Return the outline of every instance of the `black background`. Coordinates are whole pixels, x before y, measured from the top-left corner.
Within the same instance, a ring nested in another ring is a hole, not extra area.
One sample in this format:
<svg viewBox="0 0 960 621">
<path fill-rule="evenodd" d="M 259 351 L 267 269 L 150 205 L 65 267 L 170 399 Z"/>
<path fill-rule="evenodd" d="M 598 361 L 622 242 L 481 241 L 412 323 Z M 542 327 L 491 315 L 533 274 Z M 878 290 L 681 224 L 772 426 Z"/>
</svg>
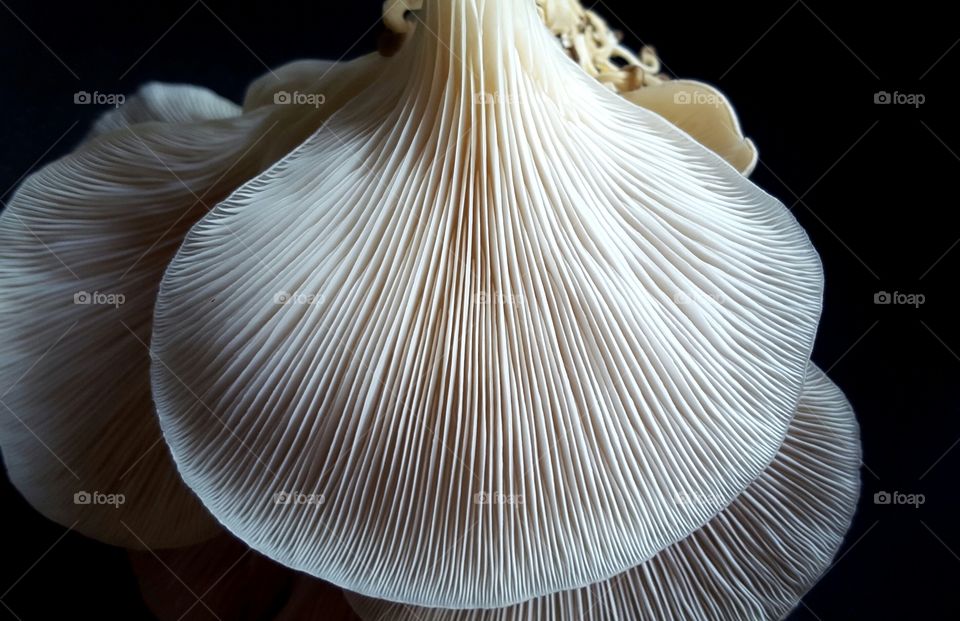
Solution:
<svg viewBox="0 0 960 621">
<path fill-rule="evenodd" d="M 846 391 L 858 414 L 864 443 L 863 493 L 854 523 L 834 565 L 789 619 L 830 621 L 853 619 L 960 619 L 960 531 L 955 476 L 960 460 L 957 380 L 960 364 L 955 298 L 960 251 L 956 182 L 960 175 L 960 138 L 951 118 L 956 107 L 960 28 L 942 6 L 917 2 L 882 11 L 877 3 L 806 1 L 743 4 L 638 3 L 634 0 L 604 0 L 594 8 L 623 31 L 628 45 L 654 44 L 671 75 L 716 83 L 735 103 L 746 133 L 757 142 L 762 159 L 751 179 L 790 206 L 822 255 L 826 279 L 825 307 L 813 359 Z M 45 3 L 34 0 L 1 0 L 0 5 L 0 126 L 0 197 L 6 200 L 21 176 L 71 149 L 105 107 L 73 105 L 73 92 L 130 93 L 149 80 L 200 84 L 238 101 L 247 83 L 270 68 L 296 58 L 349 58 L 375 49 L 380 2 L 359 0 L 342 3 L 275 0 L 248 5 L 211 1 Z M 0 486 L 6 538 L 0 572 L 0 614 L 24 620 L 64 618 L 70 609 L 87 618 L 147 619 L 122 553 L 69 532 L 36 514 L 4 479 Z M 920 508 L 874 504 L 876 491 L 925 494 Z M 923 293 L 926 302 L 920 307 L 874 304 L 876 292 Z M 922 106 L 874 104 L 876 91 L 924 94 Z"/>
</svg>

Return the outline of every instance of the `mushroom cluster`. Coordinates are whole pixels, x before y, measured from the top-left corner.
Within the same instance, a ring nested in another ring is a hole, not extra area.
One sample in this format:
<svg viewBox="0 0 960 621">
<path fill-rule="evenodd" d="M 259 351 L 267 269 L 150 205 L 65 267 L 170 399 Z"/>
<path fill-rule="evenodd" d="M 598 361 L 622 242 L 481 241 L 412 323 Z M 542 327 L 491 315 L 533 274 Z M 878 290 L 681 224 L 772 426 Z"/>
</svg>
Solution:
<svg viewBox="0 0 960 621">
<path fill-rule="evenodd" d="M 664 77 L 653 49 L 630 53 L 601 18 L 574 0 L 388 0 L 383 13 L 398 48 L 345 62 L 295 61 L 253 82 L 241 107 L 201 88 L 152 84 L 100 120 L 79 148 L 27 178 L 0 217 L 0 444 L 10 480 L 41 514 L 99 540 L 132 549 L 146 598 L 161 619 L 187 614 L 162 593 L 151 558 L 189 575 L 203 593 L 244 549 L 259 591 L 286 593 L 284 611 L 264 605 L 262 618 L 332 618 L 333 611 L 367 620 L 658 619 L 777 619 L 789 612 L 830 563 L 848 527 L 859 490 L 859 429 L 844 395 L 810 361 L 824 285 L 818 256 L 789 210 L 746 178 L 758 157 L 725 97 L 707 84 Z M 252 589 L 238 578 L 235 595 L 221 598 L 227 619 Z"/>
</svg>

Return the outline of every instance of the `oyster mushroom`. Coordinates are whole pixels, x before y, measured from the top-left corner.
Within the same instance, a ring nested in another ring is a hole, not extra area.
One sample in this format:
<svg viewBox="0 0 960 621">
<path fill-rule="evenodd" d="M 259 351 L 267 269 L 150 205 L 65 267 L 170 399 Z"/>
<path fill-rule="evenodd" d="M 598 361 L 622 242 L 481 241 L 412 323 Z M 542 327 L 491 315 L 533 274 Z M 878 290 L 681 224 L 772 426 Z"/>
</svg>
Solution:
<svg viewBox="0 0 960 621">
<path fill-rule="evenodd" d="M 136 95 L 119 107 L 101 116 L 95 123 L 91 133 L 91 137 L 125 129 L 133 125 L 151 122 L 174 123 L 188 123 L 209 121 L 217 119 L 227 119 L 238 116 L 242 111 L 239 106 L 207 89 L 188 85 L 156 83 L 149 83 L 141 88 Z"/>
<path fill-rule="evenodd" d="M 528 621 L 675 620 L 780 619 L 794 607 L 830 564 L 850 523 L 859 492 L 860 450 L 858 428 L 848 401 L 820 370 L 811 365 L 797 412 L 778 455 L 763 474 L 736 499 L 704 527 L 640 565 L 603 582 L 579 589 L 544 596 L 509 608 L 464 611 L 414 607 L 347 594 L 349 600 L 364 621 Z M 714 499 L 703 495 L 676 499 L 681 503 L 713 503 Z"/>
<path fill-rule="evenodd" d="M 823 287 L 818 258 L 787 209 L 745 179 L 757 158 L 728 101 L 709 85 L 666 77 L 652 48 L 630 53 L 600 17 L 574 0 L 427 0 L 385 3 L 385 23 L 396 32 L 388 52 L 347 62 L 296 61 L 250 84 L 242 108 L 194 86 L 149 85 L 127 105 L 104 116 L 78 150 L 28 179 L 0 218 L 0 446 L 13 482 L 42 513 L 102 540 L 132 547 L 198 546 L 134 556 L 148 600 L 161 617 L 192 612 L 172 603 L 155 570 L 185 562 L 194 583 L 206 587 L 229 549 L 246 559 L 243 543 L 311 576 L 297 575 L 252 553 L 235 588 L 257 575 L 264 594 L 283 591 L 285 600 L 217 598 L 217 610 L 297 619 L 345 602 L 322 578 L 357 592 L 350 599 L 367 619 L 658 618 L 775 618 L 790 609 L 830 560 L 849 521 L 858 486 L 856 425 L 842 394 L 808 363 Z M 78 504 L 77 488 L 124 497 L 115 509 Z M 176 467 L 162 442 L 148 393 L 148 365 L 163 433 Z M 240 540 L 221 533 L 197 499 Z"/>
<path fill-rule="evenodd" d="M 195 543 L 218 532 L 216 525 L 178 476 L 162 438 L 150 394 L 148 351 L 157 286 L 166 266 L 189 229 L 208 209 L 315 130 L 347 97 L 367 86 L 363 71 L 344 73 L 339 65 L 326 64 L 327 75 L 314 75 L 311 87 L 326 94 L 324 105 L 315 107 L 258 102 L 247 111 L 203 88 L 149 84 L 120 108 L 100 118 L 88 139 L 74 151 L 27 178 L 0 215 L 0 444 L 10 480 L 34 507 L 51 519 L 108 543 L 137 548 L 162 548 Z M 283 87 L 293 71 L 282 69 L 255 84 Z M 340 65 L 374 62 L 370 58 Z"/>
<path fill-rule="evenodd" d="M 18 490 L 44 515 L 87 535 L 118 545 L 164 547 L 201 540 L 217 531 L 214 523 L 179 479 L 160 436 L 149 389 L 147 348 L 156 287 L 163 270 L 189 226 L 205 211 L 199 196 L 207 192 L 215 201 L 255 172 L 246 161 L 226 174 L 256 136 L 260 124 L 247 120 L 217 121 L 180 126 L 160 121 L 109 132 L 110 119 L 101 127 L 105 132 L 27 179 L 0 215 L 0 285 L 4 292 L 0 306 L 0 381 L 3 410 L 0 420 L 0 444 L 9 477 Z M 179 112 L 204 115 L 204 108 L 192 108 L 199 99 L 184 98 Z M 98 506 L 96 494 L 113 495 L 118 502 Z M 150 109 L 133 102 L 143 119 Z M 156 520 L 158 506 L 166 519 Z"/>
<path fill-rule="evenodd" d="M 817 254 L 788 210 L 675 125 L 607 89 L 573 63 L 541 22 L 533 2 L 425 0 L 403 47 L 374 69 L 376 88 L 361 91 L 300 146 L 226 198 L 193 227 L 163 277 L 154 317 L 152 378 L 160 424 L 183 479 L 226 528 L 268 557 L 364 595 L 423 607 L 498 608 L 605 580 L 639 565 L 706 524 L 764 471 L 778 450 L 799 402 L 820 308 L 822 276 Z M 290 491 L 324 499 L 320 503 L 276 505 L 271 498 Z M 717 505 L 677 505 L 677 496 L 707 493 Z M 524 499 L 513 512 L 483 501 L 489 496 Z"/>
</svg>

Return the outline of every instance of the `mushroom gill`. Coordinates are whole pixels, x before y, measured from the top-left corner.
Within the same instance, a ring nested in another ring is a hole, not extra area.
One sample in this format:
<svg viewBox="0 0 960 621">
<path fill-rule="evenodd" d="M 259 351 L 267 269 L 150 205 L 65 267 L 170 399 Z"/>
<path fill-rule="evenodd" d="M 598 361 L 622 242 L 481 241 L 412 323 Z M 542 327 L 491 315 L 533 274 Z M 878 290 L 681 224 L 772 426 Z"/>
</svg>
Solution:
<svg viewBox="0 0 960 621">
<path fill-rule="evenodd" d="M 183 478 L 223 526 L 270 558 L 364 595 L 423 607 L 498 608 L 606 580 L 639 565 L 702 527 L 764 472 L 780 447 L 799 401 L 820 310 L 822 275 L 817 255 L 790 212 L 711 151 L 659 115 L 622 98 L 583 71 L 541 23 L 535 3 L 498 0 L 424 0 L 399 51 L 371 69 L 373 88 L 358 92 L 297 148 L 229 195 L 191 229 L 163 277 L 154 315 L 152 381 L 161 427 Z M 709 493 L 715 504 L 677 504 L 676 497 Z M 318 498 L 318 502 L 276 504 L 277 493 Z"/>
<path fill-rule="evenodd" d="M 601 583 L 537 598 L 508 608 L 465 611 L 414 607 L 347 594 L 348 600 L 364 621 L 536 621 L 681 620 L 723 621 L 731 619 L 777 620 L 793 609 L 830 564 L 850 523 L 859 493 L 860 450 L 858 429 L 850 404 L 822 372 L 811 364 L 801 400 L 784 442 L 773 462 L 737 499 L 702 528 L 642 564 Z M 714 498 L 702 495 L 677 498 L 679 503 L 714 503 Z"/>
</svg>

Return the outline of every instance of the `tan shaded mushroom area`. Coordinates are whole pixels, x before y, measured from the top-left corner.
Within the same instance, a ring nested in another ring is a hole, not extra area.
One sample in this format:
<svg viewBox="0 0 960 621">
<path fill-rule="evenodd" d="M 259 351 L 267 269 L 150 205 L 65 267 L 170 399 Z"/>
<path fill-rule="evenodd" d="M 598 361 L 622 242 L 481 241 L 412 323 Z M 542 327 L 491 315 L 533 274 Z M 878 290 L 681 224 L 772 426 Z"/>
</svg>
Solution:
<svg viewBox="0 0 960 621">
<path fill-rule="evenodd" d="M 755 166 L 758 157 L 755 145 L 743 135 L 736 113 L 728 99 L 715 87 L 692 80 L 673 80 L 662 71 L 662 64 L 653 48 L 645 45 L 637 55 L 621 43 L 620 37 L 594 9 L 584 8 L 578 0 L 537 0 L 537 8 L 548 29 L 556 36 L 568 55 L 588 74 L 634 103 L 659 114 L 726 160 L 744 175 L 749 175 Z"/>
<path fill-rule="evenodd" d="M 726 97 L 716 89 L 708 85 L 690 80 L 674 80 L 624 93 L 624 97 L 634 103 L 657 113 L 690 135 L 706 147 L 721 156 L 744 175 L 749 175 L 756 165 L 758 156 L 756 148 L 752 141 L 744 137 L 738 119 Z"/>
</svg>

